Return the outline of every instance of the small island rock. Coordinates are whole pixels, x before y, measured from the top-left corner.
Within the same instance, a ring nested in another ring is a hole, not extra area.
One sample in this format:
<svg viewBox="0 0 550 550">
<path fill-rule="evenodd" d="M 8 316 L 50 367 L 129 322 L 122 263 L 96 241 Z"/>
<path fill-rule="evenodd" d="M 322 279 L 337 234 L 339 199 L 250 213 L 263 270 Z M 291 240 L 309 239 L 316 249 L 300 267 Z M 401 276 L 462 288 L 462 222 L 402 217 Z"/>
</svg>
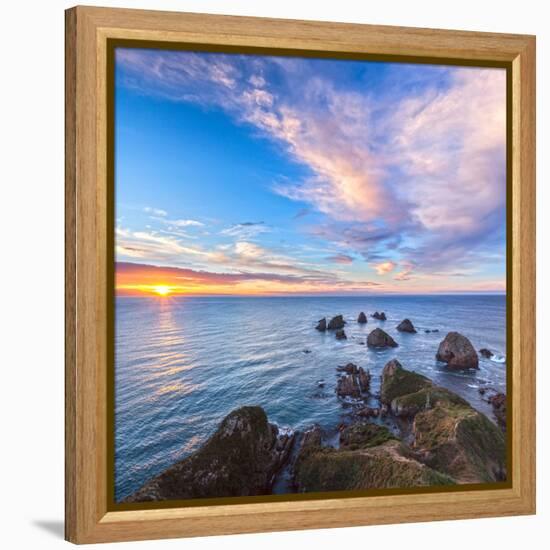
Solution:
<svg viewBox="0 0 550 550">
<path fill-rule="evenodd" d="M 323 319 L 319 320 L 317 325 L 316 328 L 315 326 L 316 330 L 324 332 L 327 328 L 327 325 L 326 318 L 321 318 Z"/>
<path fill-rule="evenodd" d="M 367 340 L 367 346 L 372 348 L 376 348 L 397 347 L 398 345 L 393 339 L 393 338 L 380 328 L 376 328 L 368 335 Z"/>
<path fill-rule="evenodd" d="M 342 329 L 338 329 L 335 334 L 337 340 L 343 340 L 347 339 L 347 337 L 344 330 Z"/>
<path fill-rule="evenodd" d="M 338 316 L 333 317 L 328 324 L 328 330 L 334 330 L 343 329 L 345 324 L 344 320 L 342 315 L 336 315 Z"/>
<path fill-rule="evenodd" d="M 489 358 L 493 357 L 494 354 L 490 350 L 486 348 L 483 348 L 479 350 L 480 355 L 485 358 L 489 359 Z"/>
<path fill-rule="evenodd" d="M 412 323 L 409 319 L 404 319 L 397 327 L 398 332 L 415 333 L 417 332 Z"/>
<path fill-rule="evenodd" d="M 380 312 L 376 311 L 372 316 L 374 318 L 378 320 L 385 321 L 387 320 L 386 315 L 384 312 Z"/>
<path fill-rule="evenodd" d="M 456 369 L 475 369 L 479 368 L 479 361 L 477 353 L 468 338 L 456 332 L 449 332 L 445 338 L 440 344 L 436 355 L 436 359 L 446 363 L 449 368 Z"/>
<path fill-rule="evenodd" d="M 367 322 L 367 318 L 364 312 L 360 312 L 360 313 L 358 317 L 357 322 L 360 324 L 366 324 Z"/>
</svg>

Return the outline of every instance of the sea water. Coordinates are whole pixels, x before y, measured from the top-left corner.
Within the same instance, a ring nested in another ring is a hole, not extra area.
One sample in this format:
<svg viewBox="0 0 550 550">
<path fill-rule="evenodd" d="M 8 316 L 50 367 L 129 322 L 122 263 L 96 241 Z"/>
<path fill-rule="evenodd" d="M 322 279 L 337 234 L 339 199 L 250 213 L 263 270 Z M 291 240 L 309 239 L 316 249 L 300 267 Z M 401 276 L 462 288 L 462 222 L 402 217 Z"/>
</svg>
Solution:
<svg viewBox="0 0 550 550">
<path fill-rule="evenodd" d="M 302 297 L 167 297 L 117 297 L 115 319 L 115 496 L 118 501 L 133 492 L 149 479 L 199 448 L 229 412 L 243 405 L 259 405 L 264 408 L 270 421 L 294 429 L 305 429 L 316 423 L 329 430 L 336 427 L 344 411 L 335 393 L 336 367 L 351 362 L 371 371 L 372 377 L 371 392 L 379 392 L 381 372 L 386 362 L 395 357 L 406 368 L 426 375 L 436 383 L 456 392 L 492 419 L 491 409 L 478 392 L 479 387 L 488 385 L 506 392 L 506 297 L 501 295 L 454 295 L 450 296 Z M 475 371 L 452 372 L 436 361 L 435 356 L 439 343 L 449 331 L 457 331 L 468 337 L 476 349 L 487 348 L 498 354 L 490 360 L 480 356 L 480 369 Z M 347 340 L 337 341 L 332 332 L 320 333 L 314 328 L 319 318 L 342 314 L 346 321 Z M 398 342 L 398 348 L 375 352 L 364 345 L 368 332 L 380 326 Z M 417 334 L 398 333 L 396 324 L 408 317 L 417 329 Z M 386 312 L 387 321 L 378 321 L 369 316 L 376 310 Z M 367 314 L 369 323 L 360 326 L 355 320 L 361 310 Z"/>
</svg>

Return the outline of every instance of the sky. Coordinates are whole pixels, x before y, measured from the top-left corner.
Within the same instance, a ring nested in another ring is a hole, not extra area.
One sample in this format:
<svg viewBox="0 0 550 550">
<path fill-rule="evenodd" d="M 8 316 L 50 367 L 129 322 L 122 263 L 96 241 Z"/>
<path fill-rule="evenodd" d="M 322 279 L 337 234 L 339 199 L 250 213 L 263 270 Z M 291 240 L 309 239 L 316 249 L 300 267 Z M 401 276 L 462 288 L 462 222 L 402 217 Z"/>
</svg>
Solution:
<svg viewBox="0 0 550 550">
<path fill-rule="evenodd" d="M 188 294 L 193 295 L 333 295 L 385 293 L 505 293 L 506 199 L 506 77 L 504 69 L 118 48 L 115 65 L 115 138 L 116 282 L 118 295 Z"/>
</svg>

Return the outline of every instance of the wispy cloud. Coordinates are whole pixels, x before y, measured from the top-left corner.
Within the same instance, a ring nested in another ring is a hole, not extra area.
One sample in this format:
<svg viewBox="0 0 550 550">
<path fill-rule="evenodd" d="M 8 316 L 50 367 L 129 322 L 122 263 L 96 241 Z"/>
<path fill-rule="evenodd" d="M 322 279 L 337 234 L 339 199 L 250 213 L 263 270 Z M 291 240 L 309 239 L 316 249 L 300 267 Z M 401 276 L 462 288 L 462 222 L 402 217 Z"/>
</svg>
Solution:
<svg viewBox="0 0 550 550">
<path fill-rule="evenodd" d="M 490 264 L 503 265 L 505 234 L 506 129 L 505 72 L 499 69 L 398 66 L 388 69 L 386 91 L 367 80 L 360 86 L 348 84 L 348 63 L 302 59 L 117 49 L 117 63 L 122 67 L 120 83 L 144 93 L 226 111 L 238 123 L 253 129 L 258 135 L 278 143 L 292 160 L 308 168 L 308 174 L 298 181 L 273 183 L 272 191 L 300 205 L 296 220 L 314 211 L 323 215 L 325 220 L 304 228 L 310 235 L 358 255 L 374 266 L 378 276 L 402 282 L 426 273 L 476 269 Z M 246 244 L 235 245 L 231 252 L 236 262 L 252 262 L 252 239 L 268 229 L 263 223 L 243 222 L 223 229 L 221 233 Z M 334 254 L 329 261 L 345 265 L 351 256 Z M 264 255 L 264 263 L 281 266 L 285 263 Z M 180 220 L 183 227 L 203 225 L 195 220 Z"/>
</svg>

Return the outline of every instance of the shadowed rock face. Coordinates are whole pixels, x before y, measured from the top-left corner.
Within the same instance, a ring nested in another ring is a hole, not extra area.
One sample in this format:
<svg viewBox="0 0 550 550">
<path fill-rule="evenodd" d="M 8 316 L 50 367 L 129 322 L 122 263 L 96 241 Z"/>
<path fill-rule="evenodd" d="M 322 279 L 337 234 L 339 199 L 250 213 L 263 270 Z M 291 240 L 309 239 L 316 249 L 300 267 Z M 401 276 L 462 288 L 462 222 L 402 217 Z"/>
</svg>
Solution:
<svg viewBox="0 0 550 550">
<path fill-rule="evenodd" d="M 436 359 L 446 363 L 449 368 L 456 369 L 475 369 L 479 368 L 479 361 L 477 353 L 468 338 L 456 332 L 449 332 L 445 338 L 440 344 L 436 355 Z"/>
<path fill-rule="evenodd" d="M 375 328 L 368 336 L 367 341 L 367 345 L 372 348 L 376 348 L 397 347 L 398 345 L 393 339 L 393 338 L 380 328 Z"/>
<path fill-rule="evenodd" d="M 372 316 L 374 318 L 378 320 L 385 321 L 387 320 L 386 315 L 384 312 L 380 312 L 376 311 Z"/>
<path fill-rule="evenodd" d="M 334 317 L 333 317 L 328 324 L 328 329 L 330 330 L 334 330 L 343 329 L 345 324 L 344 320 L 342 315 L 338 315 Z"/>
<path fill-rule="evenodd" d="M 488 402 L 492 405 L 494 414 L 498 424 L 506 432 L 507 418 L 507 399 L 505 394 L 501 393 L 496 393 L 496 394 L 488 398 Z"/>
<path fill-rule="evenodd" d="M 490 350 L 486 348 L 483 348 L 479 350 L 480 355 L 485 358 L 489 358 L 493 357 L 494 354 Z"/>
<path fill-rule="evenodd" d="M 327 330 L 327 327 L 326 318 L 321 318 L 323 319 L 319 320 L 317 325 L 316 328 L 315 326 L 316 330 L 321 331 L 323 332 Z"/>
<path fill-rule="evenodd" d="M 409 319 L 404 319 L 397 327 L 398 332 L 415 333 L 417 332 L 412 323 Z"/>
<path fill-rule="evenodd" d="M 395 399 L 407 395 L 415 393 L 424 388 L 432 387 L 432 382 L 426 377 L 411 371 L 404 369 L 397 359 L 393 359 L 386 364 L 382 373 L 382 377 L 380 395 L 381 402 L 389 405 Z"/>
<path fill-rule="evenodd" d="M 340 378 L 337 383 L 337 394 L 341 397 L 359 397 L 364 393 L 368 392 L 370 388 L 370 383 L 371 377 L 370 373 L 362 368 L 350 363 L 344 367 L 346 374 Z"/>
<path fill-rule="evenodd" d="M 260 407 L 243 407 L 232 412 L 224 419 L 215 433 L 198 451 L 172 466 L 148 482 L 136 492 L 125 500 L 129 502 L 155 501 L 194 498 L 259 495 L 269 493 L 273 477 L 287 458 L 293 443 L 294 435 L 279 435 L 277 427 L 268 422 L 264 410 Z"/>
<path fill-rule="evenodd" d="M 357 322 L 360 324 L 366 324 L 367 322 L 367 318 L 364 312 L 360 312 L 360 313 L 358 317 Z"/>
</svg>

